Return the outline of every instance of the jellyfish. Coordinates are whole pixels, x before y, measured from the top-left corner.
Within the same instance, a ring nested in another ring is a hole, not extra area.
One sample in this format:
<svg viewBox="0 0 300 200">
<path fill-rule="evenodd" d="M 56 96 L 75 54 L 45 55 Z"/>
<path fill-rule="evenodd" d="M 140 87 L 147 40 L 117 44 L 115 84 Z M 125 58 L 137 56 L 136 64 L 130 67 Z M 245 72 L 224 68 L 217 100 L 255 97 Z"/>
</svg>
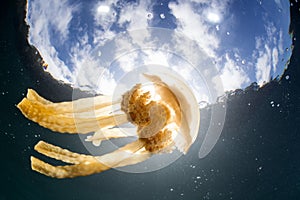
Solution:
<svg viewBox="0 0 300 200">
<path fill-rule="evenodd" d="M 181 80 L 175 80 L 176 84 L 169 85 L 163 81 L 158 75 L 142 74 L 149 82 L 149 84 L 144 84 L 138 83 L 129 90 L 122 94 L 120 98 L 115 100 L 112 96 L 101 95 L 93 97 L 83 98 L 71 101 L 54 103 L 42 97 L 32 89 L 28 89 L 27 95 L 17 106 L 25 117 L 52 131 L 56 132 L 72 134 L 93 134 L 86 137 L 86 142 L 91 142 L 96 146 L 100 145 L 102 141 L 117 138 L 136 137 L 136 140 L 109 153 L 99 156 L 80 154 L 40 140 L 34 147 L 37 152 L 54 159 L 65 162 L 67 165 L 59 166 L 55 166 L 45 162 L 31 155 L 31 166 L 32 170 L 53 178 L 70 178 L 95 174 L 113 168 L 117 168 L 136 164 L 144 161 L 156 154 L 171 153 L 176 148 L 184 154 L 186 154 L 197 136 L 199 127 L 200 115 L 197 102 L 188 86 Z M 120 127 L 127 123 L 133 125 L 133 127 Z"/>
</svg>

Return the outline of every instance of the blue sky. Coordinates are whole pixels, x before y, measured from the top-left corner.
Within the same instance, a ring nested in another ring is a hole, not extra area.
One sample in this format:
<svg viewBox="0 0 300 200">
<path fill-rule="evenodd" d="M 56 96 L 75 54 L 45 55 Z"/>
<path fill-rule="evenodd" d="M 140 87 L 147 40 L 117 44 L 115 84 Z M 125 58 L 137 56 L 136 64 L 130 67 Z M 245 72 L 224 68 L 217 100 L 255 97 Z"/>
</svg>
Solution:
<svg viewBox="0 0 300 200">
<path fill-rule="evenodd" d="M 199 101 L 207 101 L 211 100 L 208 93 L 219 85 L 216 80 L 220 82 L 222 87 L 216 90 L 217 95 L 221 95 L 225 91 L 246 87 L 252 82 L 258 82 L 261 86 L 271 78 L 282 74 L 286 63 L 290 56 L 290 51 L 285 50 L 291 46 L 291 40 L 288 34 L 289 18 L 289 2 L 281 0 L 267 1 L 200 0 L 156 1 L 120 1 L 116 0 L 104 1 L 70 1 L 66 0 L 58 1 L 28 0 L 27 22 L 30 26 L 29 42 L 38 48 L 48 66 L 47 71 L 55 78 L 83 89 L 92 90 L 98 93 L 106 93 L 112 91 L 117 84 L 115 74 L 110 72 L 107 67 L 116 60 L 123 74 L 133 69 L 135 65 L 158 64 L 173 68 L 183 75 L 185 79 L 190 80 Z M 170 41 L 165 43 L 162 38 L 155 38 L 153 31 L 146 31 L 150 27 L 165 28 L 171 30 L 165 33 L 166 37 L 170 37 Z M 203 79 L 201 85 L 190 68 L 188 62 L 192 66 L 197 68 L 200 75 Z M 211 67 L 203 66 L 203 58 L 211 60 L 213 64 L 207 64 Z M 197 85 L 203 86 L 208 81 L 206 90 L 201 90 Z M 100 86 L 98 78 L 105 75 Z M 211 68 L 216 68 L 213 72 L 205 72 Z M 143 51 L 148 48 L 152 48 L 152 51 Z M 97 57 L 95 51 L 102 55 Z M 133 53 L 132 49 L 140 49 Z M 191 49 L 192 42 L 195 49 Z M 180 59 L 174 58 L 179 55 Z"/>
</svg>

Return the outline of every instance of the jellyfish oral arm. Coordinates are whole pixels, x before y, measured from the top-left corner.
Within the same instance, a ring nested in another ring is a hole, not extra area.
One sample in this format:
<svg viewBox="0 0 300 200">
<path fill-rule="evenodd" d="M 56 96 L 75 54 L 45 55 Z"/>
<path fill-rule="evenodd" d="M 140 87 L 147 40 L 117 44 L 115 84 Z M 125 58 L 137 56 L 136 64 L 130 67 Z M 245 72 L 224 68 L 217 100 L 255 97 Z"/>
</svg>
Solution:
<svg viewBox="0 0 300 200">
<path fill-rule="evenodd" d="M 58 166 L 54 166 L 50 164 L 46 163 L 35 157 L 31 155 L 31 167 L 33 170 L 48 176 L 56 178 L 71 178 L 81 176 L 85 176 L 93 174 L 102 172 L 111 168 L 113 168 L 136 164 L 136 163 L 141 162 L 147 159 L 151 156 L 151 153 L 144 151 L 140 151 L 143 147 L 145 141 L 137 140 L 113 152 L 106 154 L 102 156 L 91 156 L 72 152 L 66 149 L 63 149 L 57 146 L 41 141 L 35 145 L 35 150 L 44 155 L 64 162 L 72 164 L 73 165 Z"/>
<path fill-rule="evenodd" d="M 111 128 L 107 129 L 100 129 L 93 134 L 95 135 L 89 136 L 86 137 L 85 141 L 90 142 L 92 142 L 95 146 L 99 146 L 100 145 L 102 141 L 117 138 L 133 137 L 137 137 L 136 128 Z"/>
<path fill-rule="evenodd" d="M 122 114 L 95 116 L 97 109 L 101 111 L 102 110 L 108 107 L 111 108 L 111 102 L 98 102 L 101 100 L 108 100 L 112 98 L 100 96 L 101 98 L 98 97 L 81 99 L 71 102 L 53 103 L 42 98 L 37 93 L 32 90 L 28 90 L 27 97 L 22 100 L 17 106 L 20 109 L 24 116 L 33 121 L 44 127 L 56 132 L 65 133 L 79 133 L 84 134 L 97 131 L 100 128 L 107 128 L 112 127 L 123 124 L 127 122 L 127 118 L 125 114 Z M 85 106 L 81 105 L 85 102 Z M 97 102 L 94 104 L 91 102 Z"/>
</svg>

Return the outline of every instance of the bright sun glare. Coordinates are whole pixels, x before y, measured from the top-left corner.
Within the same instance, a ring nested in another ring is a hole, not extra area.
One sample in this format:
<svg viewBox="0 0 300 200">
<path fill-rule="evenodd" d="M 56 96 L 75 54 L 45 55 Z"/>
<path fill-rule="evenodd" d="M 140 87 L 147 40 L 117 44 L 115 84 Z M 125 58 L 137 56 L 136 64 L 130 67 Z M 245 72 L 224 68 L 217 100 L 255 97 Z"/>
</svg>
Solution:
<svg viewBox="0 0 300 200">
<path fill-rule="evenodd" d="M 219 15 L 217 13 L 209 12 L 208 11 L 207 16 L 208 21 L 212 22 L 213 23 L 219 23 L 221 19 Z"/>
<path fill-rule="evenodd" d="M 106 5 L 100 5 L 99 7 L 98 5 L 97 12 L 101 14 L 105 14 L 109 12 L 110 11 L 110 7 Z"/>
</svg>

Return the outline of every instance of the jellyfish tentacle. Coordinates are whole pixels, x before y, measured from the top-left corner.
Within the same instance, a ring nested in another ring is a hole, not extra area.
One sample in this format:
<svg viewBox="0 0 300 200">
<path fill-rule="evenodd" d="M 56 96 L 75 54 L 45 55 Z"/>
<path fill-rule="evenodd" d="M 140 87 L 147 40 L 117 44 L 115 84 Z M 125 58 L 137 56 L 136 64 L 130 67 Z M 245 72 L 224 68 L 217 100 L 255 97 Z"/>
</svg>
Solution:
<svg viewBox="0 0 300 200">
<path fill-rule="evenodd" d="M 62 114 L 56 113 L 56 111 L 52 109 L 49 109 L 42 104 L 38 102 L 32 102 L 26 98 L 25 98 L 16 106 L 20 109 L 24 116 L 40 125 L 53 131 L 64 133 L 80 133 L 85 134 L 90 132 L 94 132 L 101 128 L 114 127 L 112 126 L 120 125 L 127 122 L 127 118 L 125 114 L 119 114 L 103 116 L 87 118 L 76 117 L 76 114 L 72 116 L 73 115 L 67 114 Z"/>
<path fill-rule="evenodd" d="M 85 139 L 85 141 L 92 142 L 95 146 L 99 146 L 100 145 L 102 141 L 107 140 L 114 139 L 112 138 L 117 138 L 132 137 L 137 136 L 136 132 L 136 128 L 111 128 L 107 129 L 100 129 L 93 134 L 95 135 L 89 136 Z"/>
<path fill-rule="evenodd" d="M 41 103 L 45 105 L 54 103 L 40 96 L 36 91 L 32 89 L 28 89 L 27 92 L 26 98 L 30 100 L 31 101 L 36 101 Z"/>
<path fill-rule="evenodd" d="M 139 139 L 126 145 L 112 152 L 101 156 L 97 156 L 96 158 L 102 163 L 104 163 L 112 168 L 114 167 L 118 167 L 122 162 L 122 161 L 126 160 L 130 158 L 135 154 L 139 152 L 140 150 L 144 148 L 145 144 L 146 141 L 142 139 Z"/>
<path fill-rule="evenodd" d="M 71 178 L 79 176 L 84 176 L 102 172 L 111 168 L 116 167 L 120 167 L 135 164 L 143 161 L 149 158 L 152 154 L 145 151 L 146 150 L 141 151 L 145 144 L 145 140 L 139 139 L 118 149 L 110 153 L 106 154 L 102 156 L 86 156 L 88 155 L 74 153 L 68 150 L 43 142 L 39 142 L 36 146 L 39 146 L 35 148 L 40 153 L 53 158 L 70 163 L 74 163 L 73 165 L 59 166 L 54 166 L 39 159 L 32 156 L 31 159 L 31 166 L 33 170 L 43 174 L 47 176 L 58 178 Z M 77 158 L 77 161 L 73 160 Z"/>
<path fill-rule="evenodd" d="M 35 145 L 34 150 L 35 150 L 40 153 L 51 158 L 62 161 L 67 163 L 74 164 L 78 164 L 89 160 L 93 160 L 94 158 L 93 156 L 75 153 L 70 151 L 43 141 L 40 141 Z"/>
<path fill-rule="evenodd" d="M 86 162 L 73 165 L 59 166 L 54 166 L 47 163 L 38 159 L 33 156 L 31 156 L 31 166 L 32 170 L 36 171 L 47 176 L 55 178 L 72 178 L 80 176 L 85 176 L 101 172 L 110 169 L 107 166 L 102 164 L 95 159 L 93 162 Z"/>
<path fill-rule="evenodd" d="M 75 100 L 62 102 L 54 103 L 40 96 L 37 92 L 32 89 L 28 89 L 26 97 L 29 101 L 36 102 L 38 102 L 45 106 L 47 109 L 51 109 L 56 111 L 56 113 L 78 113 L 97 110 L 106 107 L 110 105 L 114 105 L 119 104 L 121 100 L 113 100 L 112 96 L 101 95 L 93 97 L 88 97 Z"/>
</svg>

